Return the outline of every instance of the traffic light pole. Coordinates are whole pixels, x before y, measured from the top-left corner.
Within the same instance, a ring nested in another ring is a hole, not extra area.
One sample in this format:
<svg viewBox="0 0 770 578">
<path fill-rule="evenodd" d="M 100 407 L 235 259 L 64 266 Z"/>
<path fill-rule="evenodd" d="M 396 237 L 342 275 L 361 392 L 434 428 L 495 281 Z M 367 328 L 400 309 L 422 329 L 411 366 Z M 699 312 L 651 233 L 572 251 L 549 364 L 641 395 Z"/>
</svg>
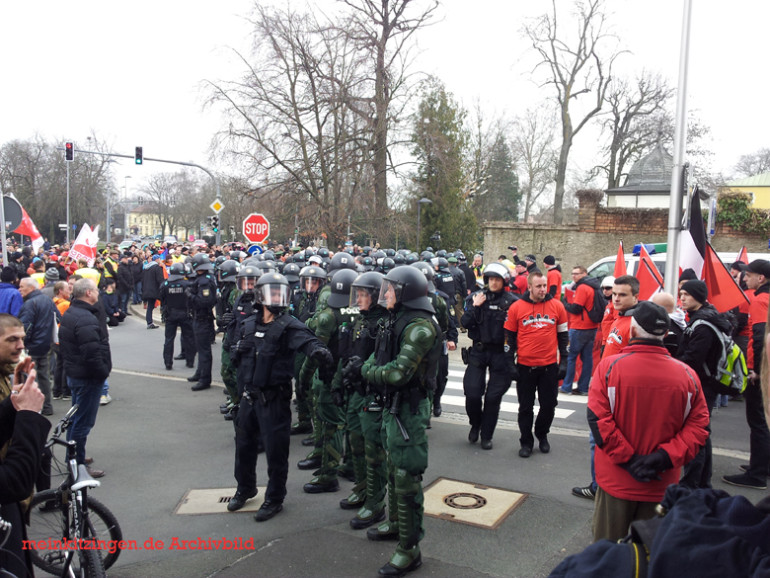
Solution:
<svg viewBox="0 0 770 578">
<path fill-rule="evenodd" d="M 148 161 L 194 167 L 200 169 L 208 175 L 214 183 L 216 190 L 216 197 L 220 199 L 220 188 L 219 183 L 211 171 L 202 166 L 195 163 L 154 158 L 143 156 L 143 161 Z M 127 155 L 115 153 L 108 153 L 96 151 L 90 151 L 73 148 L 73 152 L 103 156 L 120 158 L 135 159 L 137 155 Z M 69 212 L 69 165 L 67 165 L 67 224 L 68 228 L 67 233 L 67 241 L 69 244 L 69 229 L 70 225 Z M 220 244 L 220 233 L 217 232 L 216 244 Z M 63 147 L 56 147 L 60 150 L 67 150 Z M 109 232 L 107 232 L 108 238 L 109 241 Z"/>
</svg>

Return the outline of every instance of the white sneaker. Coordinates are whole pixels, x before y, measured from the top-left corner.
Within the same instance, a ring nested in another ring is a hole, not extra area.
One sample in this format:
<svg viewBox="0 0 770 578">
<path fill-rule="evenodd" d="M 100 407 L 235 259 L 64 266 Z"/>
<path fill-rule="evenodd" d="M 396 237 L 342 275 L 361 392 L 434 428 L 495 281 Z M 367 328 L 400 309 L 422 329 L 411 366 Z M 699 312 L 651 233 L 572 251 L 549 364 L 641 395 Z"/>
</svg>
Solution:
<svg viewBox="0 0 770 578">
<path fill-rule="evenodd" d="M 108 394 L 104 395 L 102 395 L 100 401 L 100 405 L 105 405 L 109 404 L 112 400 L 111 396 Z"/>
</svg>

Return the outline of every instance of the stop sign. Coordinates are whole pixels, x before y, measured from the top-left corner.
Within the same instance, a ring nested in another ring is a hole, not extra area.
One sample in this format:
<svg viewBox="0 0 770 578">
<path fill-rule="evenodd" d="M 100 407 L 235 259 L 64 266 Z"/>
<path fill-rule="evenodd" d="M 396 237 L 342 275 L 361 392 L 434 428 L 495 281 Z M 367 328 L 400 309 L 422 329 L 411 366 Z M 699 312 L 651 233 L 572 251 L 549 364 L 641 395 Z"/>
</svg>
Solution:
<svg viewBox="0 0 770 578">
<path fill-rule="evenodd" d="M 243 235 L 250 243 L 263 243 L 269 236 L 270 227 L 269 222 L 264 215 L 257 213 L 252 213 L 243 221 Z"/>
</svg>

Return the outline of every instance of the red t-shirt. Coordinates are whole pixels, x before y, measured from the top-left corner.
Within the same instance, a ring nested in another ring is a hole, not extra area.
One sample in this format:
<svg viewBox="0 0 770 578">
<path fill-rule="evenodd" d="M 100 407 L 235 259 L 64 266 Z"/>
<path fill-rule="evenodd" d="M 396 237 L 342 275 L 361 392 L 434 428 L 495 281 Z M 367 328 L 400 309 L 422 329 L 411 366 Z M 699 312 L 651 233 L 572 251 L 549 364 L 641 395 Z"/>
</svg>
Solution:
<svg viewBox="0 0 770 578">
<path fill-rule="evenodd" d="M 562 276 L 560 271 L 554 267 L 555 268 L 548 269 L 546 277 L 547 277 L 547 284 L 549 291 L 552 286 L 556 286 L 556 291 L 553 296 L 556 300 L 560 300 L 561 294 L 562 280 Z"/>
<path fill-rule="evenodd" d="M 616 319 L 613 323 L 605 340 L 605 348 L 602 355 L 602 359 L 606 359 L 608 356 L 620 353 L 624 347 L 628 345 L 630 338 L 630 328 L 632 315 L 624 315 L 624 313 L 619 313 Z"/>
<path fill-rule="evenodd" d="M 535 303 L 525 298 L 514 302 L 509 309 L 504 328 L 509 331 L 517 333 L 517 345 L 518 363 L 529 367 L 542 366 L 557 363 L 558 359 L 558 351 L 557 332 L 567 332 L 567 313 L 563 305 L 560 301 L 547 296 L 542 302 Z"/>
</svg>

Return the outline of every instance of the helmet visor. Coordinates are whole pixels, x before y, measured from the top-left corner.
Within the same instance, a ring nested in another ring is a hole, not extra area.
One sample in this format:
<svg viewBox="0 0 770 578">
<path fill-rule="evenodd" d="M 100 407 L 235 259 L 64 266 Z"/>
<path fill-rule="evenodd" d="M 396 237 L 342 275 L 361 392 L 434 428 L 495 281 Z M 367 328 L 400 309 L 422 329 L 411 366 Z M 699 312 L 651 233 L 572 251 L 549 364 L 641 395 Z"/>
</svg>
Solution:
<svg viewBox="0 0 770 578">
<path fill-rule="evenodd" d="M 381 306 L 388 309 L 392 309 L 396 303 L 400 302 L 403 289 L 403 285 L 400 284 L 387 279 L 383 279 L 381 289 L 379 294 L 378 303 Z"/>
<path fill-rule="evenodd" d="M 257 276 L 242 276 L 237 278 L 237 288 L 241 291 L 253 291 L 256 285 L 257 280 Z"/>
<path fill-rule="evenodd" d="M 288 307 L 290 300 L 290 287 L 286 285 L 277 283 L 275 284 L 266 284 L 259 287 L 257 291 L 257 301 L 261 304 L 270 307 Z"/>
<path fill-rule="evenodd" d="M 360 311 L 366 311 L 370 310 L 378 298 L 379 294 L 375 295 L 373 290 L 369 288 L 352 286 L 350 293 L 350 304 L 358 306 Z"/>
</svg>

